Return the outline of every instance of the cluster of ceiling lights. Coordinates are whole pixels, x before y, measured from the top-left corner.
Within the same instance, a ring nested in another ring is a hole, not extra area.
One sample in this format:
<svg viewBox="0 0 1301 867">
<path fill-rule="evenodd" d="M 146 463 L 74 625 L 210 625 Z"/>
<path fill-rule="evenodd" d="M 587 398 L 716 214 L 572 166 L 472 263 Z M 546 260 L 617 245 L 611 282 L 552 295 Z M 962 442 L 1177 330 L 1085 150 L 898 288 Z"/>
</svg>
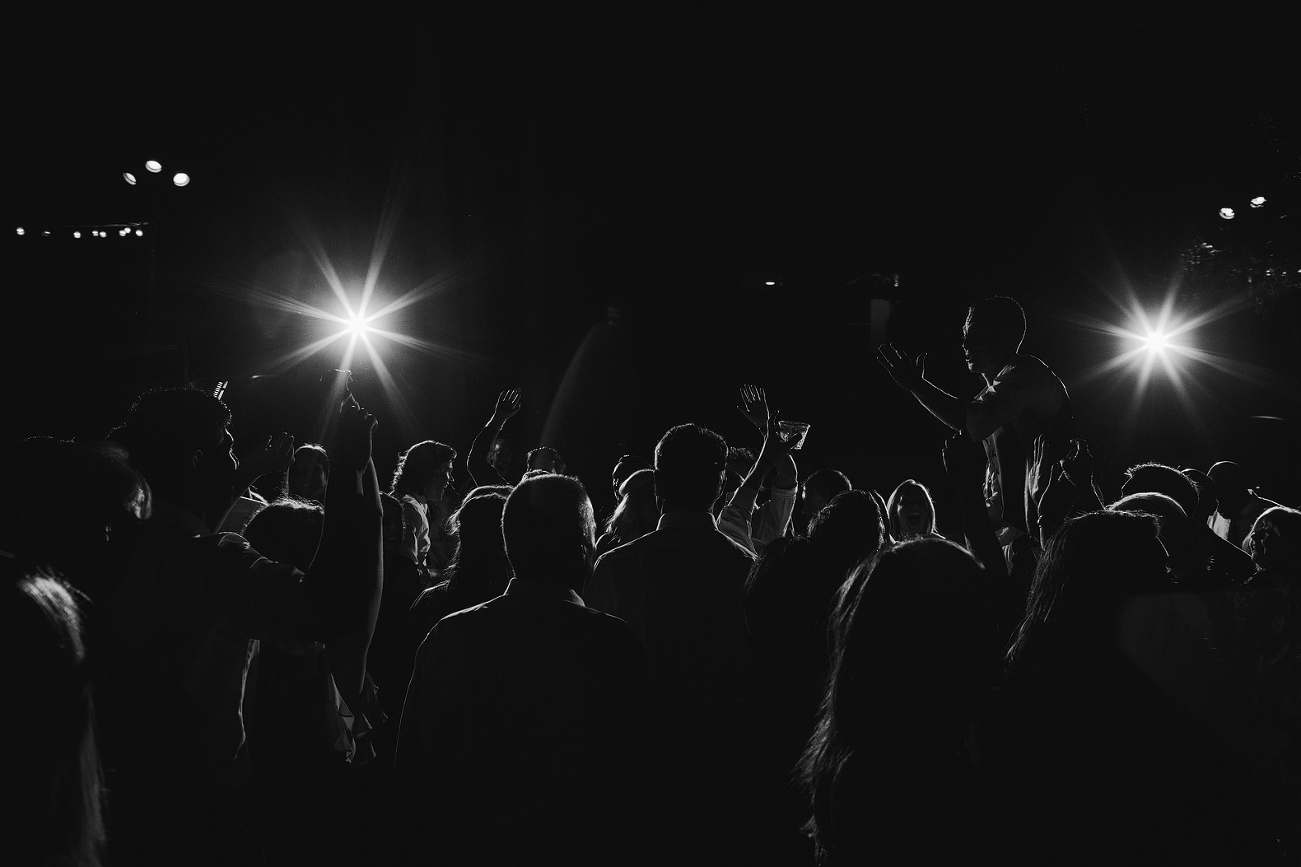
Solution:
<svg viewBox="0 0 1301 867">
<path fill-rule="evenodd" d="M 191 180 L 190 176 L 186 173 L 182 172 L 178 172 L 173 175 L 172 180 L 175 185 L 179 187 L 187 186 Z M 160 162 L 156 160 L 149 160 L 145 162 L 145 167 L 148 172 L 157 174 L 162 172 L 162 166 Z M 137 176 L 130 172 L 123 172 L 123 179 L 130 185 L 136 185 L 138 182 Z"/>
<path fill-rule="evenodd" d="M 1233 208 L 1227 207 L 1219 209 L 1219 216 L 1223 219 L 1230 220 L 1235 218 L 1236 214 Z M 1249 203 L 1251 208 L 1255 209 L 1263 207 L 1267 200 L 1262 196 L 1258 196 L 1251 199 Z"/>
<path fill-rule="evenodd" d="M 107 238 L 109 234 L 108 229 L 115 229 L 119 237 L 128 237 L 133 234 L 137 237 L 143 237 L 144 231 L 142 227 L 134 225 L 112 226 L 106 228 L 89 228 L 89 236 Z M 15 228 L 16 236 L 26 236 L 28 233 L 26 227 L 19 226 Z M 83 238 L 83 229 L 72 229 L 71 236 L 76 239 Z M 52 231 L 44 230 L 38 234 L 45 237 L 52 236 Z"/>
</svg>

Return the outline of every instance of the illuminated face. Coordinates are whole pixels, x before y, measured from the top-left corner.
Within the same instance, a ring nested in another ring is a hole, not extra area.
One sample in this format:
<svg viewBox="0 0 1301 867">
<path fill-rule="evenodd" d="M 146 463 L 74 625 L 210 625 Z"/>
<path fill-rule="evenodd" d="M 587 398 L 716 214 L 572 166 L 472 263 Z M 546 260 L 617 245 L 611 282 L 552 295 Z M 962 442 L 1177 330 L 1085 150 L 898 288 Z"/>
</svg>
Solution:
<svg viewBox="0 0 1301 867">
<path fill-rule="evenodd" d="M 323 465 L 315 454 L 309 452 L 294 461 L 290 468 L 289 479 L 290 493 L 304 498 L 323 502 L 328 482 L 328 477 Z"/>
<path fill-rule="evenodd" d="M 436 503 L 441 500 L 445 489 L 450 481 L 452 473 L 452 461 L 448 460 L 441 464 L 426 483 L 422 492 L 426 500 L 431 503 Z"/>
<path fill-rule="evenodd" d="M 1258 519 L 1255 523 L 1243 542 L 1243 549 L 1250 554 L 1253 564 L 1260 568 L 1267 568 L 1273 559 L 1272 555 L 1278 543 L 1279 533 L 1270 521 Z"/>
<path fill-rule="evenodd" d="M 234 441 L 227 425 L 223 426 L 218 433 L 214 433 L 211 446 L 200 450 L 201 456 L 195 466 L 196 480 L 201 489 L 205 506 L 211 508 L 224 508 L 229 505 L 234 496 L 235 473 L 239 465 L 238 459 L 233 451 Z"/>
<path fill-rule="evenodd" d="M 926 496 L 919 489 L 909 488 L 903 492 L 895 504 L 893 519 L 903 537 L 908 538 L 930 532 L 933 526 L 934 516 Z"/>
<path fill-rule="evenodd" d="M 969 371 L 976 373 L 985 372 L 994 366 L 1001 356 L 999 342 L 989 328 L 977 316 L 970 316 L 966 322 L 963 332 L 963 350 Z"/>
<path fill-rule="evenodd" d="M 498 437 L 495 442 L 489 456 L 489 462 L 500 474 L 505 475 L 509 469 L 510 464 L 513 456 L 511 448 L 508 442 L 503 438 Z"/>
</svg>

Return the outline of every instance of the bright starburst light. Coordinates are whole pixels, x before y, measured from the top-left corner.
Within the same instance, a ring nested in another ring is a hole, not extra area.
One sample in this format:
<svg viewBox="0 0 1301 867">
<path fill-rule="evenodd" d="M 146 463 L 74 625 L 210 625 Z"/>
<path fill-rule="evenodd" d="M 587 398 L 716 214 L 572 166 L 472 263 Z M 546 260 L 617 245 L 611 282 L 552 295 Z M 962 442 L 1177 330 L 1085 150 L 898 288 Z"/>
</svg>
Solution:
<svg viewBox="0 0 1301 867">
<path fill-rule="evenodd" d="M 407 186 L 395 176 L 376 233 L 365 277 L 358 291 L 348 291 L 318 235 L 303 221 L 298 224 L 300 239 L 333 298 L 324 297 L 311 304 L 262 286 L 254 294 L 259 305 L 291 314 L 308 322 L 314 320 L 327 327 L 324 334 L 310 333 L 307 343 L 292 347 L 268 364 L 268 373 L 282 373 L 320 355 L 329 367 L 351 369 L 361 350 L 373 370 L 391 408 L 400 415 L 399 426 L 415 427 L 415 415 L 406 408 L 410 390 L 401 387 L 384 358 L 398 348 L 441 359 L 476 357 L 428 340 L 401 333 L 400 314 L 437 296 L 464 280 L 467 273 L 476 267 L 473 263 L 449 268 L 392 297 L 378 290 L 380 273 L 393 238 L 397 215 L 402 209 L 402 192 Z"/>
</svg>

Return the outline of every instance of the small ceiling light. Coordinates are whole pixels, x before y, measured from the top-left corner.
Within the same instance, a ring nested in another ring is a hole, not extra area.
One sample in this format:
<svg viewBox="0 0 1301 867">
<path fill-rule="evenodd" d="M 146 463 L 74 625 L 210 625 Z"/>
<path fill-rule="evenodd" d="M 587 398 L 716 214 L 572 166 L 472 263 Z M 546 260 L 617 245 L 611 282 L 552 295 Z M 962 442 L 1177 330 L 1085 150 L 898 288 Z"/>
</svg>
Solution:
<svg viewBox="0 0 1301 867">
<path fill-rule="evenodd" d="M 770 286 L 775 286 L 777 282 L 773 281 L 765 281 L 765 285 Z"/>
<path fill-rule="evenodd" d="M 176 186 L 181 187 L 188 185 L 190 182 L 190 176 L 185 173 L 178 173 L 173 176 L 173 181 Z"/>
<path fill-rule="evenodd" d="M 137 181 L 136 177 L 130 172 L 124 172 L 123 175 L 124 180 L 130 185 L 136 185 Z"/>
<path fill-rule="evenodd" d="M 81 238 L 81 232 L 79 231 L 75 231 L 72 233 L 74 238 Z"/>
<path fill-rule="evenodd" d="M 21 236 L 26 234 L 25 233 L 25 229 L 22 227 L 17 227 L 16 230 L 17 235 Z"/>
<path fill-rule="evenodd" d="M 1252 208 L 1260 208 L 1265 204 L 1266 200 L 1264 197 L 1258 197 L 1251 199 L 1250 204 Z"/>
<path fill-rule="evenodd" d="M 161 163 L 155 160 L 148 160 L 145 164 L 146 169 L 151 172 L 156 173 L 161 172 L 162 168 Z"/>
<path fill-rule="evenodd" d="M 47 237 L 51 235 L 51 231 L 45 230 L 42 234 Z"/>
<path fill-rule="evenodd" d="M 143 236 L 143 232 L 140 228 L 135 231 L 135 235 L 138 237 L 142 237 Z"/>
<path fill-rule="evenodd" d="M 1229 220 L 1235 218 L 1235 211 L 1231 208 L 1226 207 L 1220 209 L 1219 216 L 1224 219 Z"/>
</svg>

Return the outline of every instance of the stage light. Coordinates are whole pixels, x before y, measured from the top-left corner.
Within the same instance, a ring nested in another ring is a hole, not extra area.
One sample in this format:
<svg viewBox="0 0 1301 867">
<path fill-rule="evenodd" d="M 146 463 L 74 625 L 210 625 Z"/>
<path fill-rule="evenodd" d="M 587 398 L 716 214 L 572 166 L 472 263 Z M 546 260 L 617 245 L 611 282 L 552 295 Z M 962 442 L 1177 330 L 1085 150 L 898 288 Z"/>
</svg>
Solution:
<svg viewBox="0 0 1301 867">
<path fill-rule="evenodd" d="M 765 285 L 770 286 L 774 286 L 776 285 L 776 281 L 765 281 Z"/>
<path fill-rule="evenodd" d="M 78 239 L 81 238 L 81 232 L 79 231 L 75 231 L 72 233 L 73 237 Z"/>
<path fill-rule="evenodd" d="M 137 181 L 136 177 L 130 172 L 124 172 L 123 175 L 124 180 L 130 185 L 136 185 Z"/>
<path fill-rule="evenodd" d="M 1171 344 L 1168 336 L 1160 330 L 1149 331 L 1147 335 L 1143 340 L 1145 346 L 1150 353 L 1157 354 L 1163 353 Z"/>
<path fill-rule="evenodd" d="M 358 337 L 366 333 L 369 329 L 365 319 L 357 316 L 351 316 L 345 330 L 349 334 Z"/>
<path fill-rule="evenodd" d="M 182 172 L 174 175 L 173 181 L 176 186 L 181 187 L 188 185 L 190 182 L 190 176 L 187 174 Z"/>
<path fill-rule="evenodd" d="M 1220 217 L 1227 220 L 1235 218 L 1235 214 L 1232 208 L 1225 207 L 1220 209 L 1219 214 Z"/>
<path fill-rule="evenodd" d="M 1252 208 L 1260 208 L 1265 204 L 1266 200 L 1264 197 L 1256 197 L 1250 200 L 1250 204 Z"/>
<path fill-rule="evenodd" d="M 16 234 L 20 236 L 25 235 L 25 229 L 22 227 L 17 227 L 16 232 Z"/>
<path fill-rule="evenodd" d="M 161 163 L 155 160 L 149 160 L 144 164 L 147 170 L 154 173 L 159 173 L 162 169 Z"/>
<path fill-rule="evenodd" d="M 142 237 L 143 236 L 143 232 L 140 228 L 135 231 L 135 235 L 138 237 Z"/>
</svg>

